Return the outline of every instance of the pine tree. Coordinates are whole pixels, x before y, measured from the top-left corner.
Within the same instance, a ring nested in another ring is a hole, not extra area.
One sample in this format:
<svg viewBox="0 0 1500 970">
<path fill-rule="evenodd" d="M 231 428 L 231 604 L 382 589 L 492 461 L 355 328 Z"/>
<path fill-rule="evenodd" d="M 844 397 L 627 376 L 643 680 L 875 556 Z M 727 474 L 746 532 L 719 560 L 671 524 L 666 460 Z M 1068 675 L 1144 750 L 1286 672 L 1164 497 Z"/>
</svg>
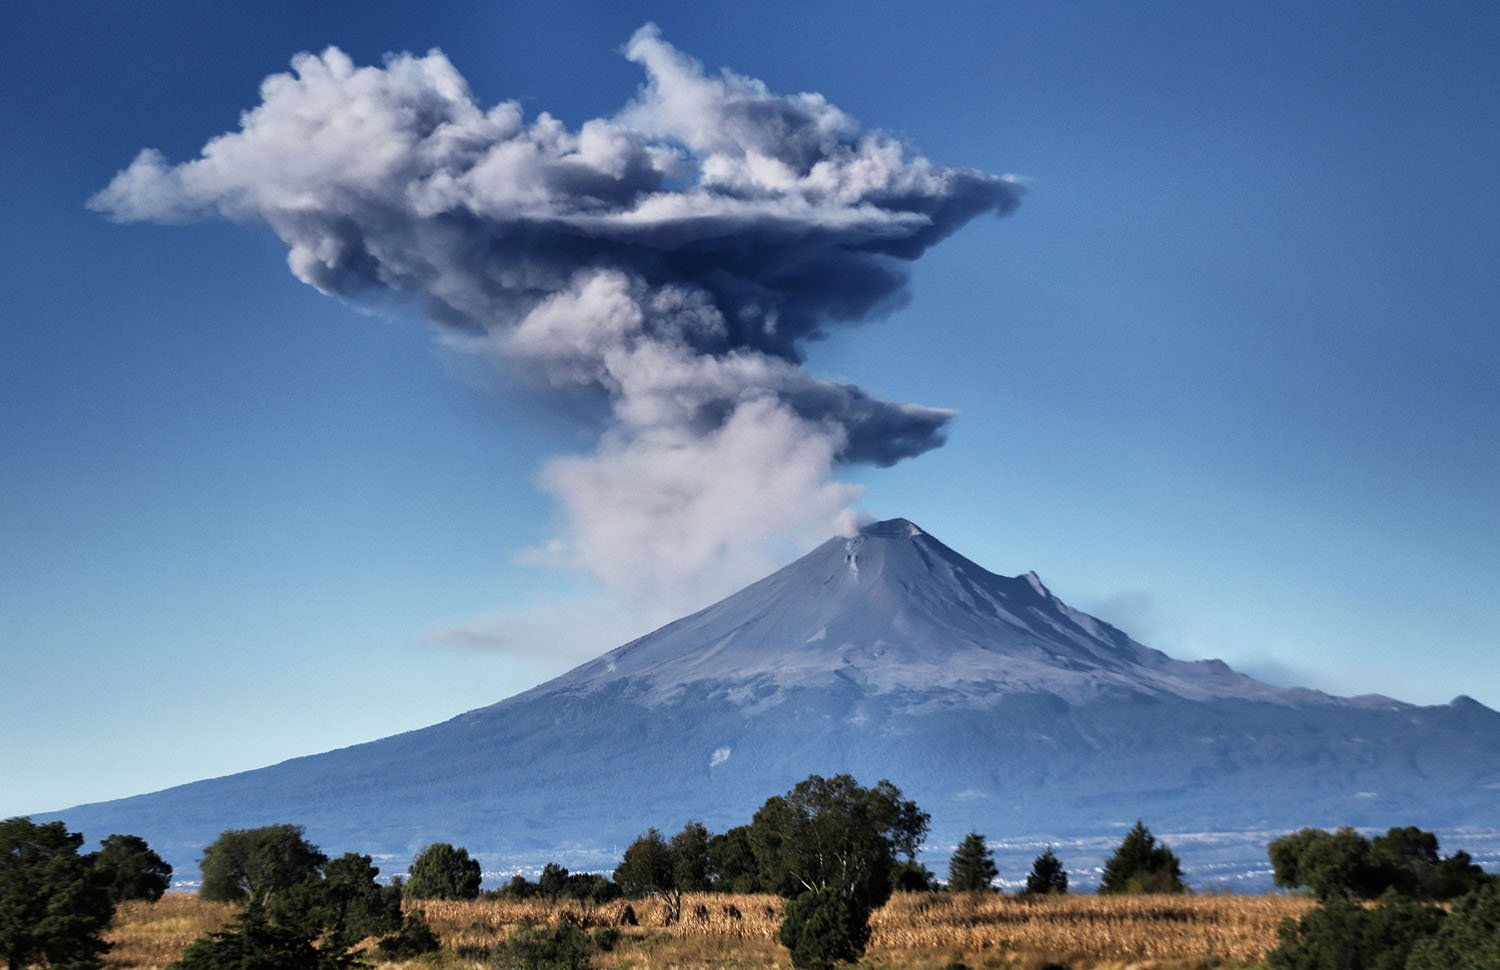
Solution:
<svg viewBox="0 0 1500 970">
<path fill-rule="evenodd" d="M 1027 877 L 1025 890 L 1026 894 L 1065 894 L 1068 890 L 1068 875 L 1062 863 L 1050 846 L 1044 852 L 1035 858 L 1031 871 Z"/>
<path fill-rule="evenodd" d="M 998 872 L 992 854 L 982 834 L 972 831 L 961 842 L 950 860 L 948 888 L 956 892 L 977 892 L 989 890 Z"/>
<path fill-rule="evenodd" d="M 1178 858 L 1165 844 L 1160 844 L 1139 819 L 1106 864 L 1099 889 L 1099 893 L 1181 893 L 1186 891 Z"/>
</svg>

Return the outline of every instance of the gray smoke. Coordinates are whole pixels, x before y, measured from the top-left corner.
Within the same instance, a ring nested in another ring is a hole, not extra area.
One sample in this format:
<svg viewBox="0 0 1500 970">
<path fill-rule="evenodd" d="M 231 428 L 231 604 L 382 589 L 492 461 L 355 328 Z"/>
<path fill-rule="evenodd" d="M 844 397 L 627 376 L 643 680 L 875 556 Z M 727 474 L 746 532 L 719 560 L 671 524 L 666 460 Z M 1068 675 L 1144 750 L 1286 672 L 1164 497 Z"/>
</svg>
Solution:
<svg viewBox="0 0 1500 970">
<path fill-rule="evenodd" d="M 555 459 L 543 470 L 542 485 L 564 503 L 567 526 L 550 553 L 626 588 L 678 588 L 708 574 L 735 581 L 765 565 L 756 552 L 766 539 L 791 532 L 821 532 L 859 493 L 833 477 L 847 463 L 890 464 L 941 445 L 951 411 L 876 399 L 854 386 L 815 377 L 801 368 L 801 344 L 832 326 L 868 319 L 902 303 L 906 277 L 902 266 L 982 212 L 1009 213 L 1021 196 L 1015 180 L 937 166 L 879 131 L 861 132 L 850 118 L 816 94 L 773 96 L 761 82 L 728 72 L 710 76 L 647 25 L 623 49 L 646 73 L 646 82 L 625 109 L 572 131 L 544 112 L 528 123 L 514 101 L 483 110 L 442 53 L 388 55 L 383 67 L 357 67 L 337 48 L 293 58 L 293 73 L 270 76 L 237 130 L 209 140 L 197 159 L 175 165 L 147 149 L 88 203 L 116 220 L 177 222 L 213 217 L 268 224 L 288 246 L 291 272 L 325 293 L 376 305 L 394 293 L 414 296 L 448 345 L 497 359 L 511 375 L 608 399 L 611 417 L 593 454 Z"/>
</svg>

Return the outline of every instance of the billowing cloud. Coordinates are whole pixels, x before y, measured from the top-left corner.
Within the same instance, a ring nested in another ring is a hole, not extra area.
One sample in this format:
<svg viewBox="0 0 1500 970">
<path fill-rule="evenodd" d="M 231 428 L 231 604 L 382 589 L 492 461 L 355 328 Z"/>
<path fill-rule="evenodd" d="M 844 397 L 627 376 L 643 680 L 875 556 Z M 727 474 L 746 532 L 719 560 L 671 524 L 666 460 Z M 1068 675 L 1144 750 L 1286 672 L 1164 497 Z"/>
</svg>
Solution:
<svg viewBox="0 0 1500 970">
<path fill-rule="evenodd" d="M 751 562 L 767 538 L 826 526 L 859 495 L 834 477 L 846 463 L 890 464 L 941 445 L 950 411 L 880 399 L 803 370 L 801 346 L 830 328 L 886 313 L 905 299 L 905 264 L 979 214 L 1009 212 L 1021 197 L 1015 180 L 932 164 L 886 134 L 865 130 L 819 95 L 774 96 L 761 82 L 728 72 L 710 74 L 646 26 L 623 49 L 647 80 L 624 109 L 571 130 L 545 112 L 528 122 L 514 101 L 483 109 L 442 53 L 389 55 L 382 67 L 357 67 L 337 48 L 293 58 L 292 73 L 269 76 L 238 129 L 208 141 L 198 158 L 177 165 L 146 149 L 88 204 L 118 220 L 176 222 L 215 217 L 268 224 L 288 246 L 290 270 L 302 281 L 350 301 L 380 303 L 394 293 L 415 298 L 448 345 L 497 359 L 512 376 L 608 400 L 610 415 L 593 454 L 555 459 L 541 473 L 542 486 L 562 501 L 567 525 L 550 550 L 561 560 L 638 592 L 700 584 L 723 563 Z"/>
</svg>

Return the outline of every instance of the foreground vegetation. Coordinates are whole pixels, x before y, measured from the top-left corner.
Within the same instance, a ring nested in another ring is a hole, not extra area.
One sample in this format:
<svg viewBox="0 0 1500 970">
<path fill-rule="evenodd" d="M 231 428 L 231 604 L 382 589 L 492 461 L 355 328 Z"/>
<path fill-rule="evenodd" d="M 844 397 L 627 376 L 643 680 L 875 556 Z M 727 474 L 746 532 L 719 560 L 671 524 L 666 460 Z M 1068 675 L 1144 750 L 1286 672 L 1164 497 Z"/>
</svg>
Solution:
<svg viewBox="0 0 1500 970">
<path fill-rule="evenodd" d="M 1062 895 L 1031 896 L 906 893 L 896 895 L 872 915 L 872 934 L 863 967 L 940 970 L 956 962 L 971 968 L 1035 970 L 1051 965 L 1076 970 L 1112 968 L 1200 968 L 1256 965 L 1277 941 L 1277 926 L 1284 917 L 1299 918 L 1314 908 L 1313 900 L 1294 896 Z M 507 943 L 518 930 L 574 923 L 589 931 L 610 927 L 619 933 L 608 951 L 595 952 L 590 961 L 597 968 L 788 967 L 791 960 L 777 938 L 783 899 L 770 895 L 689 894 L 682 900 L 682 919 L 667 926 L 667 901 L 655 899 L 589 904 L 574 901 L 432 900 L 408 902 L 408 909 L 420 908 L 443 944 L 440 952 L 405 962 L 376 963 L 391 970 L 464 970 L 506 965 Z M 156 903 L 125 903 L 106 938 L 114 945 L 105 958 L 106 968 L 164 970 L 195 939 L 227 923 L 236 908 L 175 892 Z M 626 906 L 636 915 L 637 926 L 622 925 Z"/>
</svg>

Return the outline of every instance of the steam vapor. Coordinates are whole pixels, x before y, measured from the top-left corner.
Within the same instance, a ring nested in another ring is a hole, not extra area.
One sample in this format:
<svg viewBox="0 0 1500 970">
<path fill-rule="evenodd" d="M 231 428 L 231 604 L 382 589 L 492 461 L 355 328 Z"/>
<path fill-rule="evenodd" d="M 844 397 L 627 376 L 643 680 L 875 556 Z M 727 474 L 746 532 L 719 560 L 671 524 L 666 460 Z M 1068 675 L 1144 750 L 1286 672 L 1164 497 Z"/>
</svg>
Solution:
<svg viewBox="0 0 1500 970">
<path fill-rule="evenodd" d="M 711 76 L 647 25 L 623 49 L 647 76 L 635 98 L 613 117 L 592 119 L 573 132 L 545 112 L 528 123 L 514 101 L 483 110 L 443 53 L 388 55 L 383 67 L 357 67 L 337 48 L 293 58 L 293 73 L 270 75 L 237 130 L 210 140 L 196 159 L 173 166 L 156 150 L 144 150 L 88 204 L 118 221 L 180 222 L 215 217 L 268 224 L 289 247 L 288 263 L 299 280 L 350 301 L 378 303 L 393 293 L 414 295 L 446 344 L 494 359 L 516 377 L 608 399 L 611 413 L 593 453 L 554 459 L 542 470 L 541 485 L 562 502 L 567 526 L 545 554 L 629 591 L 707 596 L 701 577 L 737 582 L 766 567 L 758 551 L 773 537 L 826 530 L 860 493 L 833 476 L 845 463 L 891 464 L 941 445 L 951 411 L 873 398 L 856 386 L 820 379 L 802 369 L 800 346 L 829 327 L 868 319 L 901 304 L 906 279 L 902 266 L 982 212 L 1011 212 L 1022 192 L 1013 179 L 935 165 L 879 131 L 865 131 L 818 94 L 775 96 L 761 82 L 726 71 Z"/>
</svg>

